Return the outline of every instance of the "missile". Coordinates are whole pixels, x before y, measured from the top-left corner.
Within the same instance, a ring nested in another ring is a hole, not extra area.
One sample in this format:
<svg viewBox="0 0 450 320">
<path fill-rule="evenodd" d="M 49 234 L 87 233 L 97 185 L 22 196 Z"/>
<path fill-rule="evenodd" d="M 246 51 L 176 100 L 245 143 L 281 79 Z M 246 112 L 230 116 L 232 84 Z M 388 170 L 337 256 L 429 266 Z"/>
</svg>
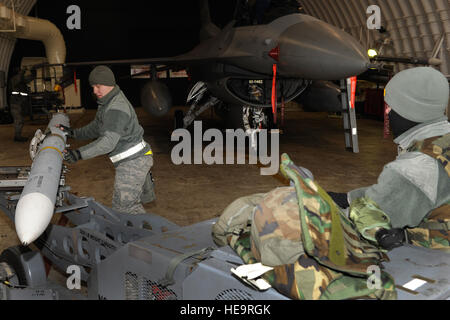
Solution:
<svg viewBox="0 0 450 320">
<path fill-rule="evenodd" d="M 18 237 L 23 245 L 28 245 L 38 238 L 47 228 L 53 215 L 59 186 L 63 162 L 63 152 L 66 147 L 66 135 L 56 126 L 60 124 L 70 127 L 70 121 L 67 115 L 62 113 L 58 113 L 53 116 L 48 125 L 46 132 L 48 132 L 39 146 L 33 161 L 29 176 L 18 202 L 15 212 L 15 226 Z"/>
</svg>

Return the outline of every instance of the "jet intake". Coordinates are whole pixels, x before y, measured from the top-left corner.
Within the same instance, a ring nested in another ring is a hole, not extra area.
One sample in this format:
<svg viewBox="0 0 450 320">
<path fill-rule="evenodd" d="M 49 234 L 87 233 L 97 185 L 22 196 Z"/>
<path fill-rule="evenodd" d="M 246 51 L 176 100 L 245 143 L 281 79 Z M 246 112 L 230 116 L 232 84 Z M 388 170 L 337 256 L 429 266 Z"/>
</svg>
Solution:
<svg viewBox="0 0 450 320">
<path fill-rule="evenodd" d="M 141 104 L 148 113 L 156 117 L 160 117 L 168 113 L 172 105 L 172 98 L 169 90 L 166 84 L 159 81 L 151 80 L 145 84 L 141 91 Z"/>
</svg>

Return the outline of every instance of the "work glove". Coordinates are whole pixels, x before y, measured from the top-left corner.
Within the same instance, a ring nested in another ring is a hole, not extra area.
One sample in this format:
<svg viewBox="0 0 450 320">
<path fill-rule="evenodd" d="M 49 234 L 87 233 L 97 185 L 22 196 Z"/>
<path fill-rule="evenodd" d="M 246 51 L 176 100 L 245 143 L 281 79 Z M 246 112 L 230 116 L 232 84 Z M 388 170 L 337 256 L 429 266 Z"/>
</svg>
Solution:
<svg viewBox="0 0 450 320">
<path fill-rule="evenodd" d="M 347 193 L 342 193 L 328 192 L 329 195 L 336 204 L 340 207 L 344 209 L 348 208 L 350 206 L 349 202 L 348 204 Z"/>
<path fill-rule="evenodd" d="M 60 123 L 57 127 L 61 128 L 59 129 L 61 130 L 65 133 L 68 138 L 73 138 L 74 136 L 74 130 L 69 127 L 65 126 L 61 124 Z"/>
<path fill-rule="evenodd" d="M 78 160 L 82 160 L 81 154 L 79 150 L 75 149 L 76 150 L 68 149 L 70 150 L 65 150 L 64 155 L 64 160 L 71 164 L 73 164 L 77 162 Z"/>
<path fill-rule="evenodd" d="M 406 239 L 404 230 L 400 228 L 397 228 L 389 229 L 382 228 L 376 232 L 375 237 L 378 243 L 383 249 L 390 250 L 403 245 Z"/>
</svg>

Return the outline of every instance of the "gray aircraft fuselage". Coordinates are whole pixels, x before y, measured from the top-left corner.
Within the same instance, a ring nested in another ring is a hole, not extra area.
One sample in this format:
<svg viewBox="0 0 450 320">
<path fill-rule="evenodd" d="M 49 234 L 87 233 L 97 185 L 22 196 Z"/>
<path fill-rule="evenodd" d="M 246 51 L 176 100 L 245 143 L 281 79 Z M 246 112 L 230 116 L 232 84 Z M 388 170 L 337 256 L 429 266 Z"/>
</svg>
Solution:
<svg viewBox="0 0 450 320">
<path fill-rule="evenodd" d="M 279 18 L 268 24 L 234 27 L 232 22 L 221 31 L 202 42 L 190 52 L 178 56 L 172 57 L 75 63 L 66 63 L 67 66 L 102 64 L 149 64 L 155 66 L 163 64 L 169 67 L 188 68 L 192 79 L 205 82 L 211 94 L 229 105 L 263 107 L 271 107 L 273 67 L 276 64 L 277 80 L 276 84 L 278 104 L 282 99 L 286 102 L 293 100 L 302 93 L 310 80 L 338 80 L 361 74 L 369 68 L 370 61 L 363 47 L 349 34 L 325 22 L 304 14 L 290 14 Z M 149 113 L 159 116 L 169 112 L 171 101 L 169 92 L 166 86 L 153 78 L 142 88 L 141 103 Z M 263 100 L 255 101 L 248 93 L 248 80 L 258 80 L 264 88 Z"/>
<path fill-rule="evenodd" d="M 298 78 L 313 80 L 338 80 L 357 75 L 367 70 L 369 63 L 368 57 L 361 45 L 349 34 L 327 23 L 310 16 L 302 14 L 291 14 L 277 19 L 270 24 L 238 27 L 234 28 L 227 27 L 216 37 L 204 41 L 190 52 L 179 57 L 189 58 L 189 57 L 220 61 L 247 71 L 271 77 L 273 64 L 277 64 L 279 77 Z M 268 54 L 276 48 L 280 49 L 277 61 Z"/>
<path fill-rule="evenodd" d="M 189 72 L 194 80 L 205 82 L 212 94 L 227 104 L 240 106 L 247 105 L 258 107 L 270 107 L 274 63 L 277 69 L 277 96 L 279 104 L 282 98 L 287 103 L 302 93 L 305 87 L 305 80 L 338 80 L 358 75 L 367 70 L 370 62 L 362 46 L 349 34 L 325 22 L 304 14 L 291 14 L 279 18 L 266 25 L 257 25 L 234 27 L 231 23 L 217 35 L 202 42 L 190 52 L 161 62 L 172 64 L 188 65 Z M 163 92 L 157 92 L 159 97 L 158 101 L 152 101 L 158 88 L 150 82 L 144 89 L 148 94 L 143 95 L 142 103 L 149 112 L 166 104 Z M 246 88 L 249 80 L 263 80 L 264 96 L 262 101 L 256 101 L 249 96 Z"/>
</svg>

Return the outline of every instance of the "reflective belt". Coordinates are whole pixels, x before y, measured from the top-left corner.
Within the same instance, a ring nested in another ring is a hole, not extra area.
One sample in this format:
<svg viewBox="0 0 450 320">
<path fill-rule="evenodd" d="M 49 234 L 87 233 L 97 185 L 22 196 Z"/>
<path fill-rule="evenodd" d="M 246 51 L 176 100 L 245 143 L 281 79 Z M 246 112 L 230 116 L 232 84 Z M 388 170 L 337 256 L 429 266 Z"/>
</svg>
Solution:
<svg viewBox="0 0 450 320">
<path fill-rule="evenodd" d="M 15 95 L 28 96 L 28 94 L 27 93 L 19 92 L 13 92 L 10 94 Z"/>
<path fill-rule="evenodd" d="M 110 160 L 113 162 L 111 163 L 115 163 L 131 156 L 144 149 L 146 144 L 144 140 L 143 139 L 140 143 L 121 153 L 114 156 L 110 157 Z"/>
</svg>

